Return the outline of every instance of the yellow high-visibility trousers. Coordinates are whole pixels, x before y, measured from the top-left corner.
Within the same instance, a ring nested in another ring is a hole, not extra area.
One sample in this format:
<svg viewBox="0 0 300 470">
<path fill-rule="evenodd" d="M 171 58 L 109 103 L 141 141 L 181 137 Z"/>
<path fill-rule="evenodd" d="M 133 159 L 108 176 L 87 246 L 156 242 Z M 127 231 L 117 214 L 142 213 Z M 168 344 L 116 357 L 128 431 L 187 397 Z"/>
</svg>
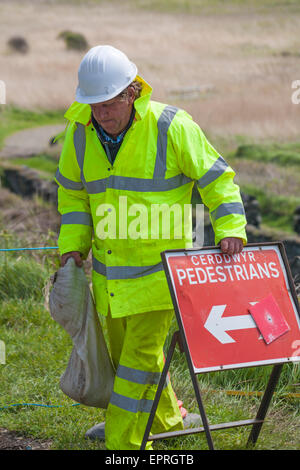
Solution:
<svg viewBox="0 0 300 470">
<path fill-rule="evenodd" d="M 112 450 L 136 450 L 140 448 L 164 363 L 163 346 L 174 314 L 173 310 L 163 310 L 113 319 L 108 312 L 107 321 L 108 334 L 112 358 L 116 370 L 116 374 L 113 392 L 106 412 L 105 427 L 105 438 L 106 448 Z M 159 403 L 151 430 L 151 434 L 184 429 L 181 414 L 174 391 L 168 378 L 164 387 Z M 150 440 L 147 444 L 146 449 L 152 449 Z"/>
</svg>

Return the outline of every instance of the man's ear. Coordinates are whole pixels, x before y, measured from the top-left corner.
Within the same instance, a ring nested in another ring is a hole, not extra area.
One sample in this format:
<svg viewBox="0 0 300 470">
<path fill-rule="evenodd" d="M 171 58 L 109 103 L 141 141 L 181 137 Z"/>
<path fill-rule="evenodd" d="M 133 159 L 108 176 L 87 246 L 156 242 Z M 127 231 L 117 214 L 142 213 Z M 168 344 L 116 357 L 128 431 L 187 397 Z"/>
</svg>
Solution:
<svg viewBox="0 0 300 470">
<path fill-rule="evenodd" d="M 129 86 L 128 89 L 128 101 L 131 106 L 135 100 L 135 92 L 133 88 L 134 87 Z"/>
</svg>

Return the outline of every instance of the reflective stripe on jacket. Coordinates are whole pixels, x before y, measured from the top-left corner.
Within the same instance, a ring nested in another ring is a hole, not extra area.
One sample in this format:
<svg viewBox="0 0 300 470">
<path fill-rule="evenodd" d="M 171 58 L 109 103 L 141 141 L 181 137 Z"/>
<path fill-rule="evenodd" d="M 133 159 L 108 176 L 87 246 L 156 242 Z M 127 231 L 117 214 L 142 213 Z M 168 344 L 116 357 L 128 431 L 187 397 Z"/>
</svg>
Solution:
<svg viewBox="0 0 300 470">
<path fill-rule="evenodd" d="M 238 186 L 233 183 L 234 172 L 210 144 L 199 127 L 185 111 L 150 100 L 152 88 L 138 76 L 143 83 L 142 96 L 135 101 L 136 118 L 125 136 L 112 167 L 92 125 L 90 106 L 74 102 L 65 115 L 70 120 L 56 176 L 58 186 L 58 208 L 62 216 L 60 233 L 58 242 L 61 254 L 71 251 L 80 251 L 85 259 L 91 247 L 93 255 L 93 287 L 98 311 L 106 316 L 109 305 L 113 318 L 150 311 L 173 308 L 161 261 L 160 253 L 166 249 L 187 248 L 192 246 L 191 216 L 186 216 L 185 206 L 190 204 L 193 185 L 197 184 L 203 203 L 209 208 L 216 244 L 224 237 L 240 237 L 246 243 L 245 225 L 246 220 Z"/>
</svg>

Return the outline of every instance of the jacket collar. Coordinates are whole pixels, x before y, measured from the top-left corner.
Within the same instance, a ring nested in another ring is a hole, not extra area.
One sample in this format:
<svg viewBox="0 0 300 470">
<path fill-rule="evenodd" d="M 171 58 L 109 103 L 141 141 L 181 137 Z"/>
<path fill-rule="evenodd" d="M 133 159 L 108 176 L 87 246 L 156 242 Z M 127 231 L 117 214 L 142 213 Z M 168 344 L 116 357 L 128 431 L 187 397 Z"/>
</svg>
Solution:
<svg viewBox="0 0 300 470">
<path fill-rule="evenodd" d="M 91 119 L 91 110 L 90 105 L 80 103 L 75 100 L 68 109 L 64 115 L 64 117 L 70 121 L 74 121 L 86 125 L 90 123 Z M 135 100 L 134 105 L 136 112 L 136 119 L 138 120 L 143 119 L 147 111 L 152 92 L 151 86 L 141 77 L 137 75 L 136 79 L 143 84 L 143 88 L 141 94 L 139 98 Z"/>
<path fill-rule="evenodd" d="M 136 118 L 139 119 L 143 119 L 147 111 L 152 92 L 152 88 L 142 77 L 138 76 L 136 78 L 137 81 L 141 82 L 143 86 L 142 90 L 141 95 L 138 99 L 135 100 L 134 105 L 134 106 L 136 110 Z"/>
</svg>

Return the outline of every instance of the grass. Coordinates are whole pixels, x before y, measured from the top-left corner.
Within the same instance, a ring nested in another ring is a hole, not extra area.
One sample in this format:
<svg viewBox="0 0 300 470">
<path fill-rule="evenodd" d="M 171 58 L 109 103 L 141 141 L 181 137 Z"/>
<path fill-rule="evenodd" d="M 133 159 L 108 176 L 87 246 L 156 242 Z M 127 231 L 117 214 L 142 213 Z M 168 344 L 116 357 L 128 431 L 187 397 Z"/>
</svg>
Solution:
<svg viewBox="0 0 300 470">
<path fill-rule="evenodd" d="M 8 161 L 14 165 L 18 165 L 22 166 L 25 165 L 30 168 L 36 169 L 44 174 L 47 173 L 52 180 L 55 173 L 58 165 L 58 161 L 55 156 L 46 154 L 41 154 L 33 157 L 28 158 L 24 159 L 24 158 L 11 159 Z"/>
<path fill-rule="evenodd" d="M 265 385 L 272 370 L 272 366 L 264 366 L 259 368 L 251 367 L 222 371 L 213 372 L 202 374 L 200 379 L 203 389 L 214 390 L 230 390 L 234 389 L 250 393 L 254 391 L 259 392 L 264 390 Z M 294 386 L 299 382 L 300 374 L 299 365 L 295 364 L 286 364 L 282 372 L 278 385 L 277 393 L 282 394 L 296 391 Z M 173 374 L 178 380 L 178 385 L 181 397 L 185 395 L 185 389 L 186 385 L 185 380 L 189 381 L 189 374 L 186 364 L 182 360 L 183 355 L 176 349 L 174 355 L 175 368 L 173 368 Z M 177 328 L 177 323 L 174 319 L 168 338 L 167 337 L 165 348 L 168 349 L 171 337 L 173 333 Z M 299 404 L 295 406 L 300 406 L 300 402 Z"/>
<path fill-rule="evenodd" d="M 18 107 L 6 105 L 4 106 L 0 106 L 0 149 L 2 148 L 6 137 L 20 130 L 43 125 L 60 123 L 63 122 L 63 112 L 58 110 L 50 111 L 45 110 L 43 111 L 38 111 L 22 109 Z"/>
<path fill-rule="evenodd" d="M 183 103 L 203 128 L 226 139 L 252 132 L 253 140 L 265 139 L 270 124 L 270 135 L 289 137 L 298 134 L 297 106 L 290 107 L 290 93 L 283 94 L 287 83 L 289 93 L 291 80 L 297 78 L 288 57 L 278 56 L 275 63 L 271 54 L 275 50 L 298 50 L 297 35 L 297 15 L 292 14 L 299 10 L 300 2 L 295 0 L 256 0 L 245 2 L 241 0 L 169 0 L 162 2 L 155 0 L 127 0 L 121 3 L 130 7 L 124 15 L 115 15 L 115 8 L 103 10 L 107 20 L 103 25 L 102 37 L 107 37 L 114 46 L 123 48 L 133 60 L 138 62 L 146 79 L 154 85 L 155 99 L 163 100 L 167 90 L 204 83 L 216 85 L 215 93 L 194 103 Z M 51 318 L 44 306 L 42 290 L 43 283 L 56 268 L 58 263 L 54 253 L 23 255 L 10 253 L 2 256 L 1 271 L 9 275 L 10 285 L 2 281 L 0 307 L 0 339 L 6 342 L 7 364 L 0 367 L 0 407 L 13 403 L 31 403 L 60 406 L 56 408 L 25 406 L 0 409 L 1 426 L 43 439 L 52 439 L 52 449 L 104 449 L 103 445 L 86 442 L 83 437 L 85 429 L 104 419 L 105 411 L 81 406 L 72 406 L 73 402 L 60 391 L 58 384 L 60 375 L 65 369 L 72 345 L 68 336 Z M 13 24 L 29 39 L 32 49 L 25 61 L 17 60 L 8 54 L 2 56 L 2 71 L 10 70 L 12 61 L 19 73 L 14 73 L 9 83 L 9 99 L 15 98 L 22 106 L 63 107 L 73 99 L 80 56 L 65 51 L 53 38 L 59 31 L 76 23 L 92 45 L 99 42 L 98 22 L 100 10 L 83 8 L 75 9 L 73 5 L 87 3 L 82 0 L 64 0 L 71 8 L 56 12 L 52 1 L 50 10 L 36 4 L 35 27 L 31 29 L 32 11 L 22 10 L 20 2 L 16 2 L 22 14 L 6 9 L 2 39 L 4 44 Z M 270 367 L 260 367 L 207 374 L 199 377 L 205 406 L 211 422 L 231 421 L 255 416 L 260 398 L 226 395 L 225 390 L 234 389 L 245 391 L 264 390 Z M 295 384 L 299 383 L 299 368 L 285 365 L 273 404 L 257 445 L 258 449 L 299 449 L 299 401 L 286 398 L 286 392 L 298 391 Z M 19 129 L 62 121 L 62 112 L 56 110 L 47 113 L 23 110 L 15 106 L 0 107 L 0 149 L 6 136 Z M 291 199 L 277 200 L 278 194 L 263 191 L 263 185 L 253 185 L 248 189 L 258 196 L 268 224 L 290 223 Z M 196 411 L 196 404 L 185 362 L 176 349 L 171 370 L 172 380 L 176 393 L 190 411 Z M 249 428 L 238 428 L 214 434 L 217 449 L 244 449 Z M 155 444 L 155 449 L 207 449 L 205 438 L 200 436 L 162 441 Z M 298 165 L 297 149 L 291 147 L 287 156 L 277 151 L 275 164 L 284 168 L 284 161 Z M 234 18 L 226 13 L 247 12 L 253 7 L 252 12 L 268 12 L 273 15 L 239 15 Z M 132 35 L 138 25 L 144 25 L 148 20 L 149 28 L 142 27 L 139 32 L 141 42 L 135 43 Z M 130 6 L 152 11 L 150 17 L 140 11 L 136 19 Z M 253 163 L 253 148 L 247 156 L 245 151 L 238 159 Z M 266 51 L 265 61 L 254 61 L 257 50 L 261 54 Z M 172 13 L 166 24 L 166 15 L 154 15 L 154 10 Z M 39 161 L 32 160 L 31 164 L 52 165 L 43 157 Z M 239 63 L 246 56 L 251 56 L 251 62 Z M 109 3 L 92 1 L 101 8 Z M 26 237 L 32 236 L 33 228 L 25 232 Z M 202 13 L 217 13 L 212 19 Z M 192 13 L 187 24 L 187 17 L 180 13 Z M 151 45 L 145 56 L 145 43 Z M 275 160 L 265 158 L 267 166 Z M 280 32 L 276 37 L 270 33 L 275 30 Z M 8 82 L 9 73 L 1 78 Z M 195 14 L 199 14 L 196 22 L 192 21 Z M 51 21 L 52 29 L 44 28 Z M 128 27 L 121 30 L 125 20 Z M 6 246 L 1 236 L 1 246 Z M 255 161 L 261 162 L 262 154 Z"/>
<path fill-rule="evenodd" d="M 298 106 L 291 103 L 291 82 L 297 78 L 298 59 L 292 55 L 299 50 L 298 32 L 299 28 L 299 16 L 294 11 L 299 8 L 299 2 L 262 1 L 246 1 L 172 0 L 161 2 L 155 0 L 93 1 L 88 8 L 83 8 L 83 2 L 66 2 L 34 1 L 35 15 L 19 1 L 3 2 L 3 25 L 0 35 L 3 46 L 0 58 L 1 79 L 7 84 L 7 102 L 31 109 L 32 107 L 50 109 L 67 108 L 73 100 L 77 82 L 77 69 L 83 54 L 66 50 L 64 44 L 56 38 L 63 31 L 76 25 L 76 30 L 86 37 L 90 45 L 97 45 L 104 37 L 113 45 L 122 49 L 136 63 L 142 75 L 153 87 L 153 99 L 182 107 L 187 110 L 202 127 L 211 133 L 222 136 L 245 134 L 263 139 L 267 136 L 277 138 L 297 138 L 299 126 Z M 23 57 L 15 56 L 4 48 L 13 27 L 30 43 L 30 51 Z M 209 91 L 200 93 L 197 98 L 174 103 L 170 96 L 176 90 L 207 87 Z M 134 43 L 134 26 L 138 25 L 140 42 Z M 99 18 L 103 15 L 106 19 L 101 28 L 101 38 L 98 29 Z M 51 30 L 46 27 L 50 20 Z M 166 12 L 161 15 L 162 7 Z M 180 14 L 188 11 L 192 14 Z M 271 34 L 276 30 L 278 35 Z"/>
<path fill-rule="evenodd" d="M 267 11 L 271 8 L 283 9 L 283 2 L 279 0 L 265 0 L 261 1 L 257 0 L 247 0 L 246 2 L 242 0 L 232 0 L 224 2 L 223 0 L 167 0 L 163 2 L 156 0 L 132 0 L 131 3 L 140 8 L 163 11 L 165 12 L 197 14 L 210 13 L 217 14 L 218 10 L 222 9 L 222 12 L 243 11 Z M 288 0 L 284 2 L 285 8 L 290 7 L 288 8 L 294 7 L 297 12 L 300 5 L 298 0 Z"/>
<path fill-rule="evenodd" d="M 300 204 L 300 197 L 290 196 L 291 197 L 282 196 L 278 196 L 272 193 L 271 194 L 267 192 L 266 188 L 261 188 L 254 185 L 246 184 L 241 184 L 241 190 L 247 194 L 255 196 L 259 202 L 262 218 L 262 223 L 270 227 L 293 233 L 293 215 L 295 210 Z"/>
<path fill-rule="evenodd" d="M 259 161 L 261 162 L 274 163 L 281 166 L 287 166 L 292 165 L 300 167 L 300 142 L 293 142 L 291 143 L 286 143 L 281 144 L 275 143 L 267 145 L 243 145 L 239 146 L 235 153 L 235 158 L 240 159 L 246 159 Z"/>
<path fill-rule="evenodd" d="M 224 0 L 164 0 L 163 2 L 158 0 L 127 0 L 123 2 L 132 7 L 153 10 L 181 13 L 202 13 L 203 11 L 208 12 L 216 12 L 219 7 L 226 11 L 230 11 L 234 8 L 247 9 L 256 8 L 267 9 L 277 7 L 295 7 L 299 6 L 299 0 L 287 0 L 283 2 L 280 0 L 247 0 L 247 3 L 243 0 L 231 0 L 224 2 Z M 77 5 L 86 4 L 86 0 L 60 0 L 60 3 Z M 90 0 L 87 2 L 91 5 L 99 2 L 99 0 Z M 103 4 L 107 3 L 107 0 L 101 0 Z M 117 5 L 120 0 L 113 0 Z M 110 3 L 114 3 L 111 0 Z"/>
<path fill-rule="evenodd" d="M 83 406 L 71 406 L 75 403 L 63 394 L 59 387 L 59 379 L 66 367 L 72 346 L 70 339 L 63 329 L 53 321 L 44 304 L 43 286 L 58 267 L 58 257 L 56 251 L 50 252 L 18 252 L 0 253 L 0 338 L 6 344 L 6 364 L 0 366 L 0 422 L 3 427 L 37 439 L 52 440 L 52 449 L 65 450 L 105 450 L 104 444 L 89 442 L 84 439 L 84 432 L 96 423 L 105 419 L 105 411 Z M 255 416 L 261 397 L 251 396 L 234 396 L 226 394 L 226 390 L 250 391 L 264 391 L 271 367 L 259 367 L 204 374 L 199 377 L 204 403 L 209 420 L 212 424 L 251 418 Z M 300 403 L 292 398 L 288 398 L 286 394 L 299 391 L 296 384 L 300 383 L 299 367 L 285 364 L 280 381 L 267 421 L 264 425 L 256 449 L 299 449 Z M 197 405 L 185 360 L 176 348 L 171 367 L 171 378 L 176 393 L 189 411 L 197 412 Z M 214 441 L 217 449 L 244 449 L 251 428 L 243 427 L 213 433 Z M 202 434 L 188 437 L 159 441 L 153 444 L 154 450 L 186 450 L 207 449 L 206 437 Z M 0 247 L 28 246 L 27 231 L 18 240 L 13 234 L 1 230 Z M 171 336 L 177 327 L 174 321 L 164 349 L 167 351 Z M 46 246 L 54 246 L 53 240 L 42 240 Z M 7 407 L 12 404 L 19 406 Z"/>
<path fill-rule="evenodd" d="M 0 418 L 1 426 L 35 438 L 53 441 L 51 449 L 72 450 L 82 450 L 105 449 L 104 444 L 86 441 L 83 432 L 96 423 L 105 419 L 105 411 L 80 405 L 76 407 L 74 402 L 63 394 L 59 387 L 59 379 L 66 367 L 72 346 L 69 336 L 51 317 L 44 305 L 43 286 L 45 282 L 54 271 L 54 264 L 51 266 L 37 262 L 28 254 L 21 258 L 14 255 L 10 263 L 7 255 L 1 262 L 1 272 L 5 271 L 9 278 L 9 287 L 0 281 L 0 337 L 6 346 L 6 364 L 0 366 Z M 259 367 L 204 374 L 199 379 L 207 414 L 211 423 L 217 423 L 247 419 L 255 416 L 261 398 L 254 397 L 232 396 L 225 393 L 227 389 L 246 390 L 264 390 L 271 367 Z M 268 420 L 264 425 L 256 449 L 299 449 L 300 404 L 296 400 L 286 398 L 285 393 L 297 390 L 295 384 L 299 383 L 299 368 L 286 364 L 270 412 Z M 196 402 L 185 360 L 176 348 L 171 367 L 171 379 L 177 395 L 190 411 L 197 411 Z M 244 449 L 250 429 L 241 427 L 212 434 L 217 449 Z M 203 434 L 155 442 L 153 446 L 155 450 L 207 449 L 207 443 Z M 171 336 L 176 327 L 175 319 L 164 347 L 167 351 Z M 19 406 L 9 407 L 12 403 Z M 33 405 L 49 405 L 42 407 Z"/>
<path fill-rule="evenodd" d="M 43 286 L 45 279 L 45 272 L 40 265 L 35 265 L 29 260 L 18 258 L 14 261 L 10 261 L 6 258 L 3 264 L 1 262 L 0 281 L 0 301 L 11 299 L 28 299 L 26 298 L 40 299 Z"/>
<path fill-rule="evenodd" d="M 236 171 L 236 179 L 242 191 L 247 194 L 253 195 L 259 202 L 263 224 L 269 227 L 295 234 L 293 227 L 293 220 L 295 209 L 300 206 L 299 186 L 300 184 L 300 144 L 297 140 L 296 142 L 270 142 L 266 144 L 245 143 L 238 146 L 235 150 L 229 151 L 226 157 L 228 161 Z"/>
</svg>

